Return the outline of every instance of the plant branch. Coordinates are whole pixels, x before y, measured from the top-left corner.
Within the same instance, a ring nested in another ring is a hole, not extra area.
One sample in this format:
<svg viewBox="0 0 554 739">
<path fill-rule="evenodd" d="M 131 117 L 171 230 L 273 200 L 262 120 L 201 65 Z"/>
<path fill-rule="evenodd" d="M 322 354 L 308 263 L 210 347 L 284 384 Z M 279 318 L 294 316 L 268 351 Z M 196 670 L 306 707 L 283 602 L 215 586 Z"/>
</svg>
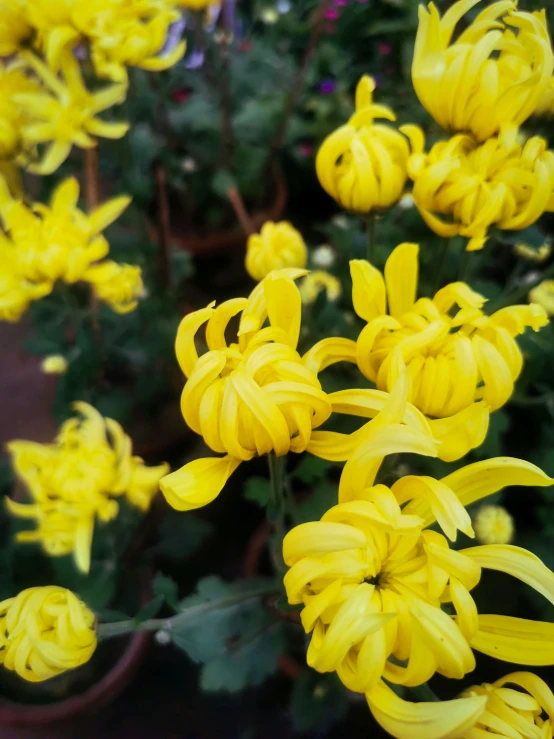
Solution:
<svg viewBox="0 0 554 739">
<path fill-rule="evenodd" d="M 99 204 L 99 164 L 98 147 L 90 148 L 84 150 L 84 164 L 85 196 L 87 207 L 87 211 L 89 214 L 97 208 Z M 102 343 L 102 331 L 97 317 L 98 309 L 98 298 L 92 286 L 90 287 L 90 319 L 93 332 L 96 340 L 100 347 Z"/>
<path fill-rule="evenodd" d="M 239 222 L 246 235 L 250 235 L 255 232 L 255 228 L 237 187 L 233 185 L 227 192 L 228 199 L 233 208 Z"/>
<path fill-rule="evenodd" d="M 140 623 L 133 619 L 105 624 L 98 624 L 97 633 L 99 640 L 132 633 L 139 631 L 157 631 L 162 629 L 170 632 L 183 626 L 211 612 L 228 608 L 240 603 L 256 599 L 262 596 L 275 592 L 276 586 L 272 584 L 247 592 L 237 593 L 184 609 L 172 617 L 163 619 L 157 618 L 146 620 Z"/>
<path fill-rule="evenodd" d="M 376 237 L 376 219 L 375 212 L 371 210 L 365 217 L 367 244 L 367 259 L 371 264 L 375 265 Z"/>
<path fill-rule="evenodd" d="M 270 522 L 274 525 L 275 535 L 273 540 L 272 555 L 277 570 L 282 571 L 285 567 L 282 552 L 282 544 L 285 534 L 285 518 L 286 512 L 284 484 L 285 482 L 285 456 L 277 456 L 272 452 L 267 455 L 270 478 L 270 508 L 269 512 Z"/>
<path fill-rule="evenodd" d="M 167 193 L 167 178 L 165 170 L 161 163 L 156 166 L 155 174 L 157 194 L 158 220 L 158 228 L 160 244 L 159 259 L 160 273 L 164 287 L 171 288 L 173 283 L 171 260 L 171 230 L 169 205 Z"/>
</svg>

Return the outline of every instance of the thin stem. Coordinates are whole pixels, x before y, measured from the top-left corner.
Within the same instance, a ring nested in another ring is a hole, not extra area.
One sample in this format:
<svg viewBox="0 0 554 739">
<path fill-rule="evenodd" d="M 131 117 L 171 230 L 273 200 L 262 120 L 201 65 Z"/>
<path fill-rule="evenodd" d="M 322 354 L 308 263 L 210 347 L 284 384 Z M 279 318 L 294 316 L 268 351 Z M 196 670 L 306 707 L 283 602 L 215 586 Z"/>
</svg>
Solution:
<svg viewBox="0 0 554 739">
<path fill-rule="evenodd" d="M 376 218 L 375 213 L 372 211 L 365 216 L 366 227 L 367 247 L 367 259 L 371 264 L 375 265 L 376 237 Z"/>
<path fill-rule="evenodd" d="M 471 256 L 472 252 L 470 252 L 464 247 L 464 252 L 462 258 L 460 269 L 460 275 L 459 279 L 463 282 L 467 282 L 470 278 L 471 272 Z"/>
<path fill-rule="evenodd" d="M 435 702 L 439 702 L 440 700 L 426 682 L 423 684 L 409 688 L 410 691 L 418 701 Z"/>
<path fill-rule="evenodd" d="M 448 256 L 449 245 L 450 241 L 449 238 L 443 238 L 442 241 L 441 247 L 434 286 L 433 291 L 433 295 L 437 292 L 442 285 L 443 274 L 447 262 Z"/>
<path fill-rule="evenodd" d="M 285 533 L 285 524 L 286 506 L 284 485 L 285 481 L 285 456 L 278 457 L 272 452 L 267 455 L 270 478 L 270 500 L 271 516 L 275 531 L 274 544 L 272 553 L 274 562 L 278 570 L 284 569 L 284 563 L 282 553 L 282 544 Z"/>
<path fill-rule="evenodd" d="M 501 297 L 495 301 L 491 301 L 491 304 L 487 306 L 487 311 L 489 314 L 504 307 L 515 304 L 521 300 L 525 299 L 530 290 L 534 288 L 544 280 L 554 277 L 554 263 L 541 274 L 537 273 L 537 276 L 532 280 L 513 291 Z"/>
<path fill-rule="evenodd" d="M 99 204 L 99 157 L 97 148 L 84 149 L 84 168 L 85 194 L 87 209 L 89 214 L 97 208 Z M 96 340 L 100 346 L 102 342 L 102 331 L 97 317 L 98 309 L 98 298 L 92 286 L 90 292 L 90 319 L 93 332 Z"/>
<path fill-rule="evenodd" d="M 240 223 L 244 231 L 248 236 L 256 232 L 254 226 L 237 187 L 232 187 L 227 192 L 227 196 Z"/>
<path fill-rule="evenodd" d="M 155 175 L 156 179 L 158 214 L 158 225 L 160 245 L 159 259 L 160 269 L 163 285 L 170 288 L 173 282 L 171 259 L 171 230 L 169 205 L 167 193 L 167 178 L 165 170 L 161 163 L 156 168 Z"/>
<path fill-rule="evenodd" d="M 237 593 L 218 599 L 187 608 L 172 617 L 163 619 L 149 619 L 140 623 L 133 619 L 111 623 L 101 624 L 97 627 L 97 633 L 99 640 L 140 631 L 157 631 L 161 629 L 168 631 L 175 630 L 210 612 L 228 608 L 236 604 L 261 597 L 275 592 L 276 587 L 274 584 L 245 592 Z"/>
</svg>

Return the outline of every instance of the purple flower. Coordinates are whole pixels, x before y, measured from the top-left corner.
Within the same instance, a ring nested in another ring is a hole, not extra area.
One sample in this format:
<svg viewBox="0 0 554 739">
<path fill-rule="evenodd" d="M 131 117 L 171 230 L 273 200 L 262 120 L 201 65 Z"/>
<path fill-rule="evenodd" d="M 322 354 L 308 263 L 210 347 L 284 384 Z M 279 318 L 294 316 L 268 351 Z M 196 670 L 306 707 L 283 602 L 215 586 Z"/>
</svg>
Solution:
<svg viewBox="0 0 554 739">
<path fill-rule="evenodd" d="M 336 81 L 329 79 L 322 81 L 319 86 L 319 89 L 322 94 L 330 94 L 334 92 L 336 88 Z"/>
<path fill-rule="evenodd" d="M 339 17 L 339 11 L 335 8 L 329 8 L 325 13 L 325 18 L 328 20 L 337 20 Z"/>
</svg>

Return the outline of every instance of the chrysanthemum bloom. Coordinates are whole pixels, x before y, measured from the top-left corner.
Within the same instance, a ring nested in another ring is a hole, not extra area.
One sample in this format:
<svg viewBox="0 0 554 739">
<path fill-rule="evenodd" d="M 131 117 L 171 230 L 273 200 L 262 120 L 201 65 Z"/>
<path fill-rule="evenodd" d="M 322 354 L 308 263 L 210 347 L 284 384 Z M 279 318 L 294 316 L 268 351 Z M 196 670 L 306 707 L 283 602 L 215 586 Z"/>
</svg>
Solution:
<svg viewBox="0 0 554 739">
<path fill-rule="evenodd" d="M 392 126 L 373 122 L 377 118 L 395 121 L 395 115 L 389 108 L 373 103 L 374 81 L 370 76 L 363 76 L 358 84 L 356 91 L 356 111 L 347 124 L 340 127 L 326 138 L 318 152 L 316 160 L 316 170 L 320 183 L 327 193 L 346 209 L 363 213 L 389 208 L 401 197 L 407 177 L 407 164 L 409 149 L 406 139 Z"/>
<path fill-rule="evenodd" d="M 537 248 L 535 248 L 523 242 L 516 243 L 513 250 L 516 255 L 531 262 L 540 263 L 544 262 L 549 257 L 552 252 L 552 246 L 548 241 Z"/>
<path fill-rule="evenodd" d="M 0 231 L 0 321 L 13 322 L 18 322 L 28 308 L 30 303 L 43 297 L 51 292 L 52 286 L 49 282 L 34 283 L 24 278 L 19 271 L 16 256 L 11 248 L 6 248 L 6 241 Z"/>
<path fill-rule="evenodd" d="M 48 145 L 40 162 L 27 165 L 28 170 L 41 175 L 51 174 L 65 161 L 74 145 L 84 148 L 96 147 L 96 137 L 118 139 L 125 135 L 129 127 L 127 123 L 102 121 L 96 115 L 125 100 L 127 89 L 126 84 L 114 84 L 91 94 L 85 87 L 77 59 L 67 53 L 63 55 L 60 63 L 62 78 L 53 73 L 51 69 L 31 52 L 21 52 L 20 56 L 33 71 L 44 87 L 40 92 L 23 92 L 15 94 L 13 98 L 20 111 L 33 120 L 21 128 L 21 135 L 28 146 L 43 144 Z"/>
<path fill-rule="evenodd" d="M 290 604 L 304 604 L 300 617 L 306 633 L 312 633 L 307 655 L 308 665 L 321 672 L 335 671 L 348 689 L 371 694 L 381 679 L 409 687 L 424 683 L 436 673 L 459 679 L 476 667 L 472 648 L 508 662 L 538 666 L 554 663 L 554 624 L 479 613 L 470 592 L 479 582 L 482 568 L 503 571 L 525 582 L 554 603 L 554 575 L 536 556 L 521 548 L 508 545 L 477 546 L 457 551 L 450 550 L 447 537 L 454 542 L 458 531 L 474 536 L 466 506 L 509 485 L 548 486 L 554 482 L 538 468 L 521 460 L 503 457 L 471 464 L 439 480 L 424 476 L 405 476 L 389 487 L 374 483 L 383 448 L 395 433 L 387 426 L 370 443 L 362 444 L 347 462 L 341 475 L 338 504 L 326 512 L 319 522 L 300 524 L 285 536 L 282 556 L 290 568 L 283 579 Z M 447 536 L 428 528 L 436 522 Z M 455 617 L 441 607 L 448 603 Z"/>
<path fill-rule="evenodd" d="M 196 11 L 205 9 L 213 5 L 220 5 L 222 0 L 176 0 L 176 4 L 180 7 Z"/>
<path fill-rule="evenodd" d="M 146 467 L 141 459 L 132 455 L 132 443 L 119 424 L 110 418 L 105 419 L 93 408 L 85 403 L 76 403 L 75 407 L 82 416 L 69 419 L 63 424 L 54 444 L 40 444 L 24 441 L 12 441 L 8 445 L 17 475 L 26 485 L 33 499 L 33 504 L 18 503 L 7 499 L 8 510 L 16 516 L 36 521 L 37 529 L 18 532 L 16 539 L 21 542 L 39 542 L 49 556 L 59 556 L 73 553 L 78 569 L 87 573 L 90 566 L 90 554 L 94 525 L 96 517 L 105 522 L 117 516 L 119 506 L 114 498 L 124 495 L 130 503 L 145 511 L 159 488 L 159 480 L 170 468 L 165 464 L 154 467 Z"/>
<path fill-rule="evenodd" d="M 418 245 L 406 243 L 395 248 L 385 264 L 384 276 L 365 260 L 352 260 L 351 265 L 354 310 L 367 323 L 357 339 L 356 354 L 358 366 L 364 375 L 382 390 L 392 390 L 397 379 L 399 362 L 407 365 L 411 379 L 410 400 L 425 416 L 443 420 L 444 425 L 454 416 L 471 408 L 476 401 L 482 400 L 491 411 L 500 408 L 510 397 L 523 365 L 523 357 L 514 337 L 520 335 L 528 326 L 536 331 L 548 323 L 544 309 L 536 304 L 505 307 L 488 317 L 482 309 L 486 299 L 461 282 L 452 283 L 440 289 L 432 299 L 416 297 L 418 278 Z"/>
<path fill-rule="evenodd" d="M 546 312 L 550 316 L 554 316 L 554 280 L 544 280 L 529 292 L 529 300 L 536 304 L 540 305 Z"/>
<path fill-rule="evenodd" d="M 416 38 L 412 68 L 412 81 L 420 102 L 446 131 L 471 133 L 481 142 L 497 133 L 503 124 L 521 125 L 536 109 L 552 77 L 554 61 L 548 33 L 545 12 L 536 13 L 516 12 L 516 3 L 508 0 L 496 2 L 483 10 L 455 41 L 450 42 L 457 23 L 480 0 L 461 0 L 452 5 L 442 18 L 432 2 L 427 9 L 419 5 L 419 25 Z"/>
<path fill-rule="evenodd" d="M 322 270 L 316 270 L 311 272 L 304 278 L 300 287 L 302 302 L 307 305 L 313 304 L 321 291 L 325 291 L 327 300 L 331 302 L 336 302 L 339 298 L 342 292 L 342 288 L 340 280 L 329 272 Z"/>
<path fill-rule="evenodd" d="M 510 543 L 513 538 L 514 532 L 514 525 L 513 518 L 503 506 L 487 505 L 480 508 L 475 517 L 473 524 L 477 540 L 483 544 L 505 544 Z"/>
<path fill-rule="evenodd" d="M 177 359 L 187 379 L 181 401 L 183 417 L 190 428 L 202 436 L 208 447 L 226 456 L 195 460 L 162 479 L 160 486 L 169 504 L 177 510 L 188 510 L 206 505 L 220 493 L 228 478 L 241 462 L 270 453 L 280 457 L 290 452 L 304 452 L 309 442 L 312 430 L 329 418 L 331 407 L 315 373 L 306 368 L 296 350 L 301 324 L 301 297 L 294 280 L 306 274 L 303 270 L 289 268 L 272 272 L 253 290 L 249 297 L 229 300 L 214 308 L 214 304 L 186 316 L 179 327 L 176 342 Z M 240 313 L 236 343 L 227 344 L 225 334 L 229 321 Z M 208 350 L 199 357 L 195 344 L 195 335 L 206 321 L 206 341 Z"/>
<path fill-rule="evenodd" d="M 44 358 L 41 364 L 41 369 L 44 374 L 63 374 L 67 373 L 68 363 L 66 359 L 63 355 L 58 354 L 54 355 L 50 355 Z"/>
<path fill-rule="evenodd" d="M 116 313 L 123 314 L 131 312 L 137 307 L 139 298 L 145 295 L 145 291 L 140 267 L 131 265 L 115 263 L 109 259 L 89 268 L 84 274 L 83 279 L 91 283 L 95 293 L 99 299 L 107 303 Z"/>
<path fill-rule="evenodd" d="M 401 129 L 410 139 L 413 153 L 408 162 L 408 171 L 413 183 L 413 197 L 420 213 L 427 224 L 438 235 L 445 237 L 460 235 L 468 238 L 467 251 L 481 250 L 487 239 L 487 231 L 493 225 L 506 230 L 521 230 L 531 225 L 546 211 L 554 211 L 554 152 L 547 149 L 547 141 L 537 136 L 521 141 L 516 128 L 504 128 L 500 134 L 481 144 L 476 144 L 470 136 L 461 134 L 435 144 L 428 154 L 424 154 L 424 135 L 417 126 L 406 126 Z"/>
<path fill-rule="evenodd" d="M 247 241 L 245 265 L 248 273 L 255 281 L 262 281 L 273 269 L 292 268 L 305 268 L 307 261 L 307 249 L 301 234 L 289 223 L 284 221 L 277 223 L 269 221 L 264 223 L 259 234 L 252 234 Z"/>
<path fill-rule="evenodd" d="M 548 86 L 544 92 L 539 102 L 535 111 L 535 115 L 550 116 L 554 115 L 554 77 L 552 77 Z"/>
<path fill-rule="evenodd" d="M 27 94 L 36 95 L 42 92 L 40 85 L 22 70 L 21 64 L 16 61 L 5 65 L 0 62 L 0 160 L 9 160 L 16 157 L 20 163 L 25 163 L 27 157 L 25 150 L 30 145 L 22 138 L 22 128 L 32 122 L 32 118 L 16 102 L 14 96 L 21 94 Z"/>
<path fill-rule="evenodd" d="M 414 703 L 400 699 L 384 682 L 366 696 L 373 716 L 388 733 L 397 739 L 443 739 L 458 737 L 465 739 L 507 738 L 512 739 L 551 739 L 554 726 L 554 697 L 548 685 L 539 677 L 529 672 L 515 672 L 492 683 L 467 688 L 458 699 L 429 703 Z"/>
<path fill-rule="evenodd" d="M 92 611 L 69 590 L 56 586 L 31 587 L 22 591 L 15 597 L 0 602 L 0 663 L 9 670 L 14 671 L 23 679 L 30 682 L 40 682 L 82 665 L 89 661 L 96 648 L 97 642 L 95 617 Z"/>
</svg>

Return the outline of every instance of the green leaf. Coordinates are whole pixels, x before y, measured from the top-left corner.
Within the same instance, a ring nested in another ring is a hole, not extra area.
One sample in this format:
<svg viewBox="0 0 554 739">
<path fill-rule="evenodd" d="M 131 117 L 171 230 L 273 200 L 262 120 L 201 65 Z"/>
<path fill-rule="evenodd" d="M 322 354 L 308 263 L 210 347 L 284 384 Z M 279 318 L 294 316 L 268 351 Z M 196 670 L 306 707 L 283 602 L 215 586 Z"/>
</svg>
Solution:
<svg viewBox="0 0 554 739">
<path fill-rule="evenodd" d="M 318 484 L 310 495 L 300 503 L 294 506 L 292 514 L 295 525 L 312 521 L 317 521 L 328 509 L 337 504 L 338 500 L 338 485 L 333 483 L 325 481 Z"/>
<path fill-rule="evenodd" d="M 239 638 L 249 623 L 249 612 L 258 609 L 265 610 L 256 594 L 270 582 L 264 578 L 254 578 L 229 584 L 215 576 L 208 576 L 197 583 L 197 592 L 181 601 L 179 605 L 182 610 L 212 602 L 221 601 L 221 607 L 204 613 L 197 621 L 189 622 L 171 631 L 174 643 L 186 652 L 194 662 L 206 662 L 226 652 L 231 639 Z M 237 600 L 232 597 L 252 592 L 253 598 Z"/>
<path fill-rule="evenodd" d="M 267 507 L 270 499 L 270 484 L 268 479 L 263 477 L 253 476 L 248 479 L 246 483 L 243 495 L 245 499 L 258 505 L 263 508 Z"/>
<path fill-rule="evenodd" d="M 224 653 L 208 661 L 202 669 L 200 679 L 201 688 L 208 692 L 218 691 L 237 692 L 247 687 L 258 685 L 277 670 L 279 657 L 286 651 L 286 642 L 283 623 L 275 621 L 272 615 L 257 608 L 251 615 L 248 625 L 227 649 Z"/>
<path fill-rule="evenodd" d="M 121 611 L 108 608 L 97 610 L 97 615 L 100 621 L 108 623 L 128 620 L 131 618 L 129 616 Z"/>
<path fill-rule="evenodd" d="M 134 619 L 139 624 L 155 616 L 159 611 L 165 600 L 164 595 L 159 594 L 154 597 L 152 601 L 141 608 L 135 616 Z"/>
<path fill-rule="evenodd" d="M 329 729 L 345 715 L 348 705 L 348 696 L 347 691 L 335 674 L 320 674 L 310 669 L 305 669 L 295 683 L 292 692 L 290 709 L 293 725 L 297 732 L 323 732 Z"/>
<path fill-rule="evenodd" d="M 480 447 L 472 452 L 477 459 L 486 459 L 501 456 L 503 449 L 503 438 L 510 425 L 510 418 L 507 412 L 503 410 L 498 410 L 490 414 L 489 429 L 486 438 Z"/>
<path fill-rule="evenodd" d="M 153 583 L 153 591 L 156 596 L 160 598 L 176 611 L 179 611 L 178 594 L 178 587 L 176 582 L 172 578 L 159 573 L 157 573 Z"/>
<path fill-rule="evenodd" d="M 321 459 L 310 454 L 304 454 L 300 462 L 292 472 L 292 477 L 297 479 L 306 484 L 311 485 L 323 479 L 328 471 L 331 467 L 332 463 L 326 460 Z"/>
<path fill-rule="evenodd" d="M 190 557 L 213 531 L 213 527 L 211 523 L 189 513 L 185 514 L 171 510 L 166 513 L 158 528 L 158 541 L 153 548 L 154 553 L 171 559 L 180 560 Z"/>
<path fill-rule="evenodd" d="M 211 188 L 220 198 L 227 200 L 227 194 L 232 188 L 236 187 L 236 182 L 229 172 L 221 169 L 216 172 L 211 181 Z"/>
</svg>

